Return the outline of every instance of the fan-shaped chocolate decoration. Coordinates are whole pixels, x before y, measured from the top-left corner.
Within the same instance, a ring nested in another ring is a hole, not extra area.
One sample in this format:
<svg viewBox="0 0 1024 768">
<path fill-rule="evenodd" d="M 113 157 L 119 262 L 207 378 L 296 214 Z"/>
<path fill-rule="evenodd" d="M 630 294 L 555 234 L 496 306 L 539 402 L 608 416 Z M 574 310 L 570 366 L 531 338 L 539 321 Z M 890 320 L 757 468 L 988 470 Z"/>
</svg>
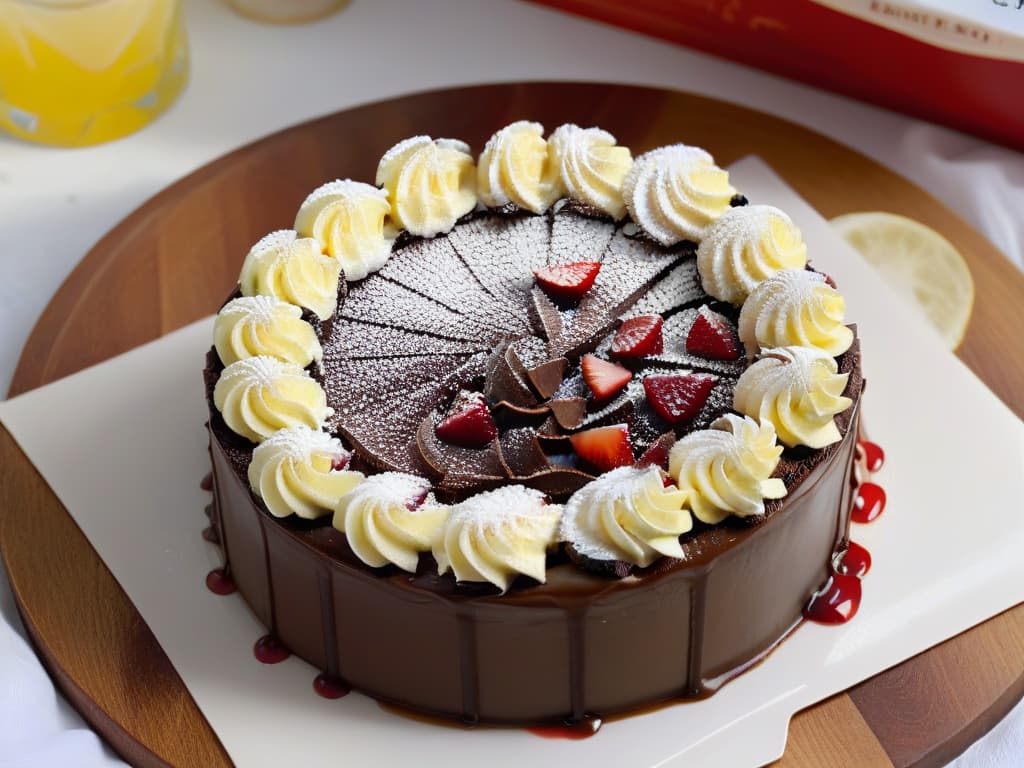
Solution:
<svg viewBox="0 0 1024 768">
<path fill-rule="evenodd" d="M 544 442 L 579 428 L 622 421 L 629 425 L 637 453 L 669 429 L 645 402 L 641 381 L 644 368 L 706 370 L 721 376 L 723 395 L 713 395 L 693 426 L 705 426 L 724 409 L 735 365 L 696 358 L 685 353 L 685 333 L 695 308 L 708 300 L 700 289 L 692 249 L 685 244 L 667 249 L 648 239 L 627 235 L 619 224 L 569 204 L 545 215 L 499 212 L 476 213 L 461 222 L 445 237 L 401 240 L 383 269 L 352 285 L 324 344 L 324 382 L 341 431 L 368 466 L 429 475 L 435 479 L 438 491 L 454 500 L 514 479 L 562 498 L 591 478 L 560 457 L 544 460 Z M 622 315 L 640 310 L 665 314 L 665 353 L 655 360 L 634 362 L 635 380 L 614 401 L 597 408 L 579 374 L 579 355 L 607 344 Z M 434 428 L 455 392 L 464 388 L 485 392 L 502 433 L 493 445 L 479 450 L 455 447 L 437 439 Z M 574 306 L 558 306 L 536 287 L 533 270 L 545 265 L 597 261 L 602 265 L 593 288 Z"/>
</svg>

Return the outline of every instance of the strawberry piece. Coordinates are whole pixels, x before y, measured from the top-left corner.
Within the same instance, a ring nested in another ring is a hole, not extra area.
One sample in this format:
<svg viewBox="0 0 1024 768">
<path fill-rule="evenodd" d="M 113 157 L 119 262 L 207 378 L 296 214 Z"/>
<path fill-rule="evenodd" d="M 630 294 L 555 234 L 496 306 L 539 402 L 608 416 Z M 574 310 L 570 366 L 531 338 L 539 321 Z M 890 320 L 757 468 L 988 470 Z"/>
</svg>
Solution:
<svg viewBox="0 0 1024 768">
<path fill-rule="evenodd" d="M 578 262 L 562 265 L 552 265 L 535 270 L 534 273 L 537 283 L 548 296 L 559 301 L 574 301 L 579 299 L 593 286 L 602 265 L 598 262 Z"/>
<path fill-rule="evenodd" d="M 734 329 L 726 318 L 704 306 L 700 308 L 696 319 L 691 327 L 686 340 L 686 348 L 689 353 L 713 360 L 736 360 L 740 355 L 740 346 Z"/>
<path fill-rule="evenodd" d="M 587 430 L 570 435 L 569 438 L 573 448 L 579 457 L 598 470 L 602 472 L 633 464 L 634 458 L 629 436 L 628 424 L 617 424 Z"/>
<path fill-rule="evenodd" d="M 635 464 L 639 467 L 656 466 L 664 470 L 668 465 L 670 451 L 676 441 L 674 433 L 668 432 L 650 444 Z"/>
<path fill-rule="evenodd" d="M 643 385 L 648 400 L 653 408 L 661 418 L 674 425 L 684 424 L 693 420 L 707 401 L 717 378 L 707 374 L 652 374 L 643 378 Z"/>
<path fill-rule="evenodd" d="M 593 393 L 596 400 L 600 402 L 608 399 L 623 389 L 632 377 L 632 373 L 623 367 L 609 361 L 604 360 L 592 354 L 582 356 L 581 362 L 581 370 L 584 380 Z"/>
<path fill-rule="evenodd" d="M 337 471 L 344 470 L 350 463 L 352 456 L 350 452 L 344 450 L 332 458 L 332 469 Z"/>
<path fill-rule="evenodd" d="M 611 350 L 611 354 L 623 358 L 640 358 L 660 354 L 663 350 L 663 340 L 662 333 L 663 319 L 658 315 L 642 315 L 626 319 L 618 329 L 613 339 Z"/>
<path fill-rule="evenodd" d="M 467 448 L 483 448 L 495 439 L 499 433 L 482 393 L 462 391 L 455 399 L 447 415 L 437 426 L 435 431 L 438 437 L 445 442 Z"/>
</svg>

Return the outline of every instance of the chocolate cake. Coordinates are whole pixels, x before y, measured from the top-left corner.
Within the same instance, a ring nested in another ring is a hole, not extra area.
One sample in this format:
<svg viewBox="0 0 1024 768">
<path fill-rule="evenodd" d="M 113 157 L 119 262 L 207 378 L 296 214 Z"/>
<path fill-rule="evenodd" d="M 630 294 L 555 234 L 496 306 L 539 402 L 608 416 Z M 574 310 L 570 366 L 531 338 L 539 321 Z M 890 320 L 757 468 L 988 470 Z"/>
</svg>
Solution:
<svg viewBox="0 0 1024 768">
<path fill-rule="evenodd" d="M 205 371 L 214 484 L 213 527 L 233 582 L 276 641 L 337 680 L 385 702 L 462 722 L 529 724 L 568 722 L 709 694 L 765 654 L 794 628 L 849 540 L 861 383 L 859 346 L 831 280 L 810 268 L 796 227 L 774 207 L 747 204 L 704 151 L 678 144 L 634 158 L 602 130 L 562 126 L 547 141 L 536 123 L 516 123 L 496 133 L 475 164 L 462 142 L 415 137 L 394 147 L 381 161 L 376 187 L 349 181 L 326 184 L 304 203 L 293 230 L 268 235 L 248 255 L 239 286 L 221 312 Z"/>
</svg>

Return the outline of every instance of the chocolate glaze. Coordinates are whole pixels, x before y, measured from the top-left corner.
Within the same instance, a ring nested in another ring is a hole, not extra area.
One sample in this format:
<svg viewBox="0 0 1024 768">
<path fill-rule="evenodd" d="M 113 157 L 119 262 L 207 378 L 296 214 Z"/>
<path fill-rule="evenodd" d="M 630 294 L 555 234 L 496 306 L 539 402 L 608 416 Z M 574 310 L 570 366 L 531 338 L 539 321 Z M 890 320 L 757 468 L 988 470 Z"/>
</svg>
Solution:
<svg viewBox="0 0 1024 768">
<path fill-rule="evenodd" d="M 229 430 L 212 404 L 209 426 L 214 477 L 213 522 L 231 579 L 274 638 L 331 677 L 384 702 L 467 723 L 541 724 L 583 721 L 670 700 L 704 697 L 763 656 L 800 621 L 803 607 L 829 576 L 832 559 L 848 542 L 861 388 L 859 345 L 838 360 L 856 405 L 836 419 L 844 439 L 820 451 L 786 450 L 776 472 L 790 491 L 785 499 L 766 502 L 767 515 L 696 528 L 682 538 L 684 559 L 663 558 L 646 569 L 605 562 L 590 567 L 563 551 L 551 556 L 545 585 L 521 576 L 503 596 L 488 584 L 457 584 L 450 573 L 439 577 L 432 556 L 424 554 L 414 575 L 392 567 L 373 569 L 358 560 L 328 518 L 313 522 L 271 517 L 245 480 L 252 446 Z M 324 332 L 324 380 L 340 432 L 354 447 L 353 468 L 410 470 L 436 479 L 470 477 L 440 465 L 446 456 L 429 429 L 434 411 L 462 387 L 477 387 L 495 366 L 520 382 L 533 405 L 506 408 L 499 420 L 517 421 L 494 447 L 461 461 L 483 461 L 488 470 L 477 476 L 483 487 L 495 482 L 494 469 L 562 498 L 591 478 L 573 466 L 571 453 L 559 454 L 560 428 L 533 392 L 552 388 L 522 375 L 534 366 L 596 346 L 629 307 L 661 312 L 685 328 L 688 310 L 708 299 L 675 290 L 696 285 L 688 244 L 668 253 L 601 220 L 570 210 L 552 216 L 470 216 L 446 238 L 407 241 L 379 278 L 354 285 L 341 313 Z M 570 311 L 553 305 L 523 277 L 524 253 L 536 267 L 551 259 L 576 261 L 600 258 L 613 279 Z M 397 267 L 422 247 L 474 283 L 454 301 L 427 304 L 428 286 Z M 643 401 L 629 391 L 612 408 L 650 443 L 667 432 Z M 422 354 L 368 345 L 352 336 L 383 326 L 387 341 L 425 339 Z M 735 370 L 718 369 L 723 395 L 711 399 L 693 428 L 700 428 L 728 408 Z M 561 400 L 585 396 L 578 374 L 571 372 L 555 391 Z M 509 340 L 543 335 L 547 349 L 522 343 L 506 358 Z M 209 396 L 221 367 L 211 351 L 205 373 Z M 670 350 L 658 365 L 689 366 L 684 350 Z M 403 307 L 385 318 L 371 308 L 381 301 Z M 611 414 L 591 412 L 583 420 L 602 424 Z M 452 495 L 467 495 L 474 485 L 467 479 Z M 402 399 L 399 413 L 388 409 L 394 397 Z"/>
<path fill-rule="evenodd" d="M 771 647 L 799 621 L 804 604 L 827 578 L 832 557 L 847 542 L 856 429 L 848 429 L 844 438 L 761 525 L 707 527 L 684 540 L 685 560 L 662 560 L 649 570 L 620 580 L 586 573 L 567 561 L 550 567 L 547 584 L 517 583 L 505 596 L 485 587 L 459 588 L 449 576 L 439 577 L 426 555 L 418 574 L 366 567 L 350 552 L 343 535 L 328 526 L 309 527 L 273 520 L 262 510 L 217 440 L 212 443 L 216 475 L 216 517 L 234 581 L 258 617 L 295 654 L 371 696 L 429 714 L 475 722 L 534 724 L 611 714 L 666 699 L 703 697 Z"/>
</svg>

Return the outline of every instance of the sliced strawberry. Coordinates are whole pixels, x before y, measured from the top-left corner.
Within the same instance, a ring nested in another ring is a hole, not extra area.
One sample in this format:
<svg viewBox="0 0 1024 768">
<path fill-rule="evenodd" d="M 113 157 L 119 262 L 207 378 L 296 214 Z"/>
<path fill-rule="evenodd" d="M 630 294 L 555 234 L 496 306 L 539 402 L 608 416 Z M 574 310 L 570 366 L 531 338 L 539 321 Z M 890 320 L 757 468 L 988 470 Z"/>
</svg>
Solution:
<svg viewBox="0 0 1024 768">
<path fill-rule="evenodd" d="M 588 353 L 581 358 L 581 370 L 584 380 L 593 393 L 596 400 L 601 401 L 607 400 L 623 389 L 632 377 L 632 373 L 623 367 Z"/>
<path fill-rule="evenodd" d="M 617 424 L 587 430 L 570 435 L 569 438 L 573 448 L 579 457 L 598 470 L 602 472 L 633 464 L 634 460 L 629 434 L 628 424 Z"/>
<path fill-rule="evenodd" d="M 332 457 L 332 469 L 337 471 L 345 469 L 349 464 L 353 455 L 344 449 L 342 452 Z"/>
<path fill-rule="evenodd" d="M 552 265 L 535 270 L 534 273 L 537 283 L 548 296 L 559 301 L 574 301 L 579 299 L 593 286 L 602 265 L 598 262 L 579 262 L 561 265 Z"/>
<path fill-rule="evenodd" d="M 436 434 L 441 440 L 454 445 L 469 448 L 483 448 L 496 438 L 498 433 L 497 428 L 483 395 L 477 392 L 462 391 L 455 399 L 447 415 L 436 427 Z"/>
<path fill-rule="evenodd" d="M 674 425 L 678 425 L 691 422 L 707 401 L 716 381 L 715 377 L 708 374 L 652 374 L 643 378 L 643 385 L 648 401 L 661 418 Z"/>
<path fill-rule="evenodd" d="M 663 319 L 658 315 L 642 315 L 626 319 L 618 329 L 614 337 L 611 348 L 611 354 L 623 358 L 640 358 L 660 354 L 663 350 L 663 340 L 662 333 Z"/>
<path fill-rule="evenodd" d="M 734 329 L 726 318 L 704 306 L 699 311 L 686 339 L 686 348 L 689 353 L 709 359 L 720 360 L 737 360 L 740 354 L 740 346 Z"/>
<path fill-rule="evenodd" d="M 661 436 L 650 445 L 637 461 L 637 467 L 656 466 L 664 470 L 668 465 L 669 453 L 676 440 L 674 433 L 669 432 Z"/>
</svg>

